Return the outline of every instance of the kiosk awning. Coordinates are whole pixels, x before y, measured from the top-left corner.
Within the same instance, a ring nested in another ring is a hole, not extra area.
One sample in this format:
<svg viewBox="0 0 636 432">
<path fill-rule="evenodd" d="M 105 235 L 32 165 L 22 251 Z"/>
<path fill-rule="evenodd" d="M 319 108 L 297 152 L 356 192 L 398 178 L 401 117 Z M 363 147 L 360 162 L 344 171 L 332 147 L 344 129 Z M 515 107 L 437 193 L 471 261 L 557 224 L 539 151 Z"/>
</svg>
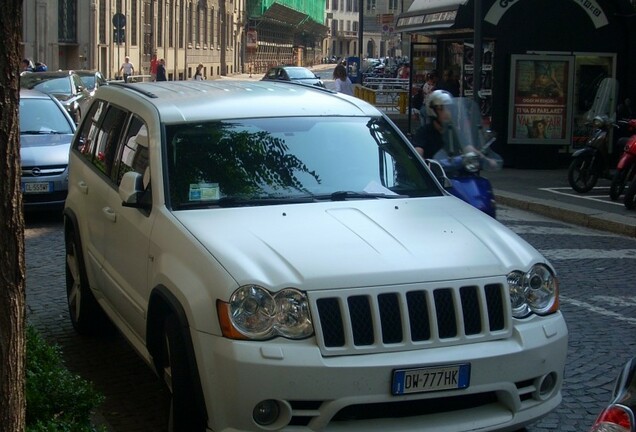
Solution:
<svg viewBox="0 0 636 432">
<path fill-rule="evenodd" d="M 401 32 L 434 32 L 439 30 L 450 29 L 455 25 L 458 11 L 460 7 L 466 4 L 470 0 L 414 0 L 408 11 L 399 16 L 396 27 L 396 31 Z"/>
</svg>

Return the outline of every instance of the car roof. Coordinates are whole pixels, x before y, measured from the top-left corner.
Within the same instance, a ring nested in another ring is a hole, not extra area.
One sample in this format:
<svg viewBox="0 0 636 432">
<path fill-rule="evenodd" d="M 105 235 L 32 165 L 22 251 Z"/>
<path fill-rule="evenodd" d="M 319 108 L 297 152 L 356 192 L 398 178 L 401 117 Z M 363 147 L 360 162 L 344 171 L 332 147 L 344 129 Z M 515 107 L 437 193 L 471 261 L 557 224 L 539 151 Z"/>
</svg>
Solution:
<svg viewBox="0 0 636 432">
<path fill-rule="evenodd" d="M 127 84 L 116 83 L 112 85 L 101 87 L 97 90 L 96 99 L 104 98 L 122 106 L 124 98 L 132 98 L 145 104 L 151 104 L 159 111 L 161 121 L 167 123 L 261 117 L 336 116 L 382 116 L 382 113 L 370 104 L 357 98 L 345 96 L 332 91 L 312 86 L 287 82 L 263 81 L 241 81 L 218 79 L 220 80 L 151 82 Z"/>
<path fill-rule="evenodd" d="M 29 74 L 23 76 L 30 76 L 44 78 L 42 77 L 51 78 L 66 77 L 73 74 L 75 72 L 72 70 L 62 70 L 58 71 L 52 71 L 36 72 L 32 72 Z"/>
<path fill-rule="evenodd" d="M 22 88 L 20 90 L 20 98 L 23 99 L 33 99 L 37 98 L 48 99 L 52 99 L 52 96 L 50 95 L 37 90 Z"/>
</svg>

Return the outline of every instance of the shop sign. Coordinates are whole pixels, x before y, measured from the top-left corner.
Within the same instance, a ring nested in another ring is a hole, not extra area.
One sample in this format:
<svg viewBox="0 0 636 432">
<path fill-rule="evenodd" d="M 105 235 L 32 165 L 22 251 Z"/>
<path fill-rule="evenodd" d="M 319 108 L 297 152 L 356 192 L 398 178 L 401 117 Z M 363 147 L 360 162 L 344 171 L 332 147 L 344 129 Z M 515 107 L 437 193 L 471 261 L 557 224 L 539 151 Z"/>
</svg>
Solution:
<svg viewBox="0 0 636 432">
<path fill-rule="evenodd" d="M 608 25 L 608 19 L 604 12 L 596 0 L 571 0 L 584 10 L 594 25 L 597 29 L 606 25 Z M 502 0 L 498 1 L 495 1 L 485 16 L 485 21 L 497 26 L 499 21 L 508 10 L 513 6 L 523 0 Z"/>
</svg>

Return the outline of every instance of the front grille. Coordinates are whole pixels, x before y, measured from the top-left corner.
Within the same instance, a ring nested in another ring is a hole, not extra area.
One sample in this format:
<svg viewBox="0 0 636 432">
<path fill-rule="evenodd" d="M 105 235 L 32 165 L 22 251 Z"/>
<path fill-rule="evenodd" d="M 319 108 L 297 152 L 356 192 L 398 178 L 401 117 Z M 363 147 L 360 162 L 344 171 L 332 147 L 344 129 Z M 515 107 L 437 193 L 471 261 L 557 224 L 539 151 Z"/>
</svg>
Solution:
<svg viewBox="0 0 636 432">
<path fill-rule="evenodd" d="M 460 283 L 441 286 L 429 284 L 422 286 L 356 289 L 310 293 L 317 336 L 323 355 L 360 354 L 370 352 L 394 351 L 479 342 L 505 337 L 510 334 L 510 309 L 504 284 L 488 280 L 470 284 Z"/>
<path fill-rule="evenodd" d="M 52 165 L 50 166 L 44 166 L 40 167 L 30 166 L 22 166 L 22 177 L 27 177 L 31 178 L 53 176 L 62 174 L 66 169 L 68 165 Z"/>
</svg>

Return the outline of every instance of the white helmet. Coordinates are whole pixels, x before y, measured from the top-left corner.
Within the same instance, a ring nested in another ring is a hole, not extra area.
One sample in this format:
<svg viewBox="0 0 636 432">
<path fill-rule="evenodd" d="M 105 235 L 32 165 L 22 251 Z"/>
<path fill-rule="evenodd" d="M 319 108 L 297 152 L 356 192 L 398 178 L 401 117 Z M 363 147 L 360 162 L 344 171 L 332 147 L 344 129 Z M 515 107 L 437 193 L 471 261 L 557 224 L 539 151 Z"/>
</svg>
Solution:
<svg viewBox="0 0 636 432">
<path fill-rule="evenodd" d="M 444 90 L 435 90 L 429 95 L 427 103 L 427 115 L 436 119 L 437 115 L 434 107 L 442 105 L 451 105 L 453 97 L 450 93 Z"/>
</svg>

